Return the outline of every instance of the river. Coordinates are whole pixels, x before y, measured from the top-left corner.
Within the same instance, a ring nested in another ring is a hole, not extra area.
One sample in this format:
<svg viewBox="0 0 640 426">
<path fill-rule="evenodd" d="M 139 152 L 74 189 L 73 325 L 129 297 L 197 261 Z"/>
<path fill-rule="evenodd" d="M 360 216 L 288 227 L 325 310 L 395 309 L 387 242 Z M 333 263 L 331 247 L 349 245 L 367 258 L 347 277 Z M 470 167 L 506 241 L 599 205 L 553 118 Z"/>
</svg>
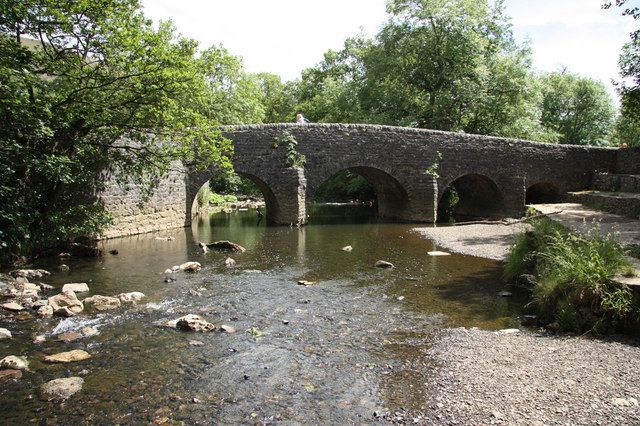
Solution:
<svg viewBox="0 0 640 426">
<path fill-rule="evenodd" d="M 68 282 L 87 282 L 93 294 L 111 295 L 139 290 L 148 296 L 139 305 L 99 314 L 85 314 L 69 319 L 35 319 L 31 317 L 18 321 L 8 313 L 1 323 L 15 334 L 12 340 L 0 341 L 0 356 L 23 355 L 29 358 L 32 368 L 18 382 L 1 384 L 0 408 L 5 424 L 39 423 L 48 424 L 132 424 L 153 422 L 161 424 L 221 424 L 288 422 L 326 424 L 370 423 L 386 411 L 428 416 L 430 394 L 435 390 L 429 375 L 434 366 L 427 352 L 443 327 L 475 327 L 495 329 L 517 326 L 526 295 L 516 293 L 512 299 L 497 296 L 504 286 L 499 262 L 459 255 L 432 257 L 426 253 L 438 247 L 412 231 L 412 224 L 379 223 L 365 206 L 314 206 L 310 212 L 310 223 L 303 228 L 269 227 L 257 223 L 255 212 L 218 213 L 197 220 L 191 228 L 105 241 L 102 246 L 106 253 L 117 248 L 118 255 L 107 254 L 101 259 L 69 259 L 70 272 L 56 272 L 44 281 L 57 287 Z M 238 332 L 197 334 L 156 327 L 154 321 L 174 319 L 191 312 L 212 322 L 232 325 Z M 85 378 L 83 390 L 63 404 L 44 402 L 38 397 L 37 386 L 52 379 L 79 375 Z M 48 365 L 40 361 L 44 355 L 78 348 L 87 350 L 93 358 L 77 363 Z M 245 254 L 202 253 L 196 242 L 228 239 L 247 247 Z M 92 324 L 101 334 L 68 344 L 57 342 L 52 334 L 75 329 Z M 204 268 L 195 274 L 179 273 L 177 282 L 165 283 L 163 270 L 189 260 L 199 261 Z M 373 266 L 378 259 L 394 263 L 395 269 L 380 269 Z M 48 340 L 39 346 L 30 342 L 36 334 L 45 334 Z M 230 254 L 237 262 L 236 268 L 225 268 L 224 261 Z M 57 264 L 45 262 L 36 266 L 54 270 Z M 348 244 L 354 248 L 350 253 L 339 250 Z M 308 286 L 297 285 L 298 280 L 315 282 Z M 175 238 L 169 241 L 155 239 L 158 235 Z"/>
</svg>

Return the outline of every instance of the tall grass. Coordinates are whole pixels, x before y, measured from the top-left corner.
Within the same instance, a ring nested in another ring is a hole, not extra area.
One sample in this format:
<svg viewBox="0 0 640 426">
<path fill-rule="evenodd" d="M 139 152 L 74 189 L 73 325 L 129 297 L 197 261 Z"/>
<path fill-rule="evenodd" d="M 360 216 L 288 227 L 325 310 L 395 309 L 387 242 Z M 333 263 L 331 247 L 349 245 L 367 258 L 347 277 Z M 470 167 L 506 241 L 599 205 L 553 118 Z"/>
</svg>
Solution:
<svg viewBox="0 0 640 426">
<path fill-rule="evenodd" d="M 533 230 L 518 237 L 509 254 L 505 266 L 505 274 L 507 278 L 515 278 L 523 274 L 531 274 L 535 276 L 535 285 L 533 289 L 532 302 L 541 322 L 546 323 L 556 322 L 561 330 L 578 332 L 593 331 L 599 333 L 619 331 L 638 323 L 640 316 L 640 301 L 627 286 L 615 282 L 613 278 L 616 274 L 629 272 L 631 267 L 624 257 L 625 252 L 619 242 L 611 235 L 601 236 L 596 231 L 584 236 L 572 233 L 562 226 L 547 219 L 543 219 L 533 222 Z"/>
</svg>

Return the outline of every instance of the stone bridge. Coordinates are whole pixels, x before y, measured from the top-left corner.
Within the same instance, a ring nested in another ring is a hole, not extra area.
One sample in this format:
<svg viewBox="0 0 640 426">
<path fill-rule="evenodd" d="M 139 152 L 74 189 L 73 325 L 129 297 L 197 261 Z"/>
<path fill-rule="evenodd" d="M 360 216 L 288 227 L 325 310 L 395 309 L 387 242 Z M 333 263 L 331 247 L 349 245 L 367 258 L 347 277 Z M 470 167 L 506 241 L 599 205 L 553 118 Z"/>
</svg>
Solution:
<svg viewBox="0 0 640 426">
<path fill-rule="evenodd" d="M 379 215 L 388 219 L 410 222 L 433 222 L 437 220 L 438 204 L 446 188 L 454 186 L 460 197 L 458 213 L 491 217 L 518 216 L 524 212 L 526 201 L 548 201 L 560 198 L 564 192 L 588 188 L 596 171 L 615 171 L 618 160 L 618 149 L 537 143 L 529 141 L 420 129 L 373 125 L 335 124 L 268 124 L 223 127 L 223 135 L 234 142 L 234 167 L 237 173 L 255 182 L 265 196 L 268 223 L 277 225 L 302 224 L 306 222 L 306 203 L 313 201 L 319 186 L 340 171 L 350 170 L 366 178 L 376 191 Z M 197 191 L 220 171 L 215 166 L 207 170 L 192 173 L 188 167 L 175 172 L 161 183 L 157 194 L 146 207 L 131 207 L 135 192 L 129 195 L 115 190 L 104 195 L 105 204 L 114 214 L 114 226 L 105 236 L 125 235 L 190 224 Z M 298 141 L 297 151 L 307 157 L 304 169 L 286 168 L 285 163 L 286 146 L 280 140 L 287 131 Z"/>
</svg>

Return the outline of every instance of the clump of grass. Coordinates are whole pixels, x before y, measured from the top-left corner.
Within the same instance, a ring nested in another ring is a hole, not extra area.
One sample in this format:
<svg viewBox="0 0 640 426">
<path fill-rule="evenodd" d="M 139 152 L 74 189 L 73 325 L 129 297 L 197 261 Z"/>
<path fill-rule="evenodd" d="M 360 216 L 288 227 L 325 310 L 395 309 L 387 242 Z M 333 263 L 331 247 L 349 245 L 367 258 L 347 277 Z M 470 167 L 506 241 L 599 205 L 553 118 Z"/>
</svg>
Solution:
<svg viewBox="0 0 640 426">
<path fill-rule="evenodd" d="M 519 236 L 509 253 L 505 267 L 505 275 L 509 278 L 515 278 L 523 274 L 533 274 L 536 278 L 532 299 L 532 305 L 535 309 L 541 322 L 546 323 L 556 322 L 561 330 L 580 332 L 593 331 L 599 333 L 619 331 L 628 327 L 637 322 L 640 317 L 640 301 L 627 286 L 618 283 L 613 280 L 614 275 L 630 270 L 630 266 L 625 257 L 625 251 L 618 241 L 611 235 L 602 236 L 595 233 L 585 236 L 572 233 L 565 228 L 547 219 L 541 219 L 533 223 L 533 230 Z"/>
</svg>

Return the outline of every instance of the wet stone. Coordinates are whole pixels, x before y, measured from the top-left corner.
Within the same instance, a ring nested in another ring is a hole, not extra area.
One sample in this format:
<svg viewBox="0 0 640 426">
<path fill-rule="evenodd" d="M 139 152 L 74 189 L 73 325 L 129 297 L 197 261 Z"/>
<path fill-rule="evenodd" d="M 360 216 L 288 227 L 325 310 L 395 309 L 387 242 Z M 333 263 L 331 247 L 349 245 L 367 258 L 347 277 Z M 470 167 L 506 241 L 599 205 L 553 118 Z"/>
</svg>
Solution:
<svg viewBox="0 0 640 426">
<path fill-rule="evenodd" d="M 62 378 L 49 381 L 41 386 L 40 391 L 42 399 L 49 401 L 54 401 L 65 400 L 81 390 L 84 383 L 84 379 L 77 377 L 71 377 L 69 378 Z"/>
<path fill-rule="evenodd" d="M 25 308 L 21 305 L 17 303 L 13 302 L 9 302 L 1 305 L 2 308 L 9 311 L 16 312 L 23 311 Z"/>
<path fill-rule="evenodd" d="M 0 340 L 8 339 L 12 338 L 12 334 L 11 333 L 8 329 L 4 328 L 0 328 Z"/>
<path fill-rule="evenodd" d="M 392 268 L 395 266 L 390 262 L 382 260 L 378 260 L 375 264 L 376 267 L 381 268 Z"/>
<path fill-rule="evenodd" d="M 82 361 L 91 358 L 90 354 L 83 350 L 71 350 L 73 351 L 64 352 L 52 355 L 45 356 L 44 361 L 52 363 L 68 363 Z"/>
<path fill-rule="evenodd" d="M 11 381 L 16 381 L 22 377 L 22 371 L 13 369 L 6 369 L 4 370 L 0 370 L 0 384 L 5 383 Z"/>
<path fill-rule="evenodd" d="M 4 369 L 27 370 L 29 364 L 25 357 L 21 357 L 10 355 L 0 360 L 0 369 Z"/>
<path fill-rule="evenodd" d="M 69 291 L 76 292 L 74 293 L 83 292 L 89 292 L 89 288 L 87 284 L 85 283 L 67 283 L 69 284 L 65 284 L 62 288 L 62 293 Z"/>
</svg>

